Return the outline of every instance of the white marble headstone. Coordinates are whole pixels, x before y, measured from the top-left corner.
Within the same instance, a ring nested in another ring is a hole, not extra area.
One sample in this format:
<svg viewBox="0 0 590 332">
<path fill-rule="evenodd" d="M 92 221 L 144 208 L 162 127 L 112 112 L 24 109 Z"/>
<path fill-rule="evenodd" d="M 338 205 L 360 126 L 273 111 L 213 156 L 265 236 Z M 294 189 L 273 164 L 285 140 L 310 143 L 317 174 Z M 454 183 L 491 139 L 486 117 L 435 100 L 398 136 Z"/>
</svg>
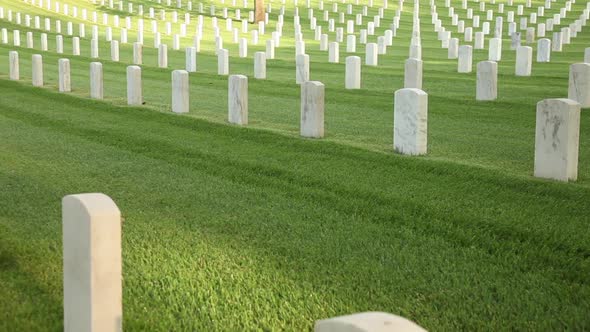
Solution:
<svg viewBox="0 0 590 332">
<path fill-rule="evenodd" d="M 243 75 L 230 75 L 228 81 L 228 121 L 233 124 L 242 125 L 248 125 L 248 78 Z"/>
<path fill-rule="evenodd" d="M 427 124 L 428 102 L 428 95 L 420 89 L 408 88 L 396 90 L 394 98 L 394 133 L 393 137 L 394 143 L 394 151 L 401 154 L 416 155 L 427 154 Z"/>
<path fill-rule="evenodd" d="M 34 54 L 33 56 L 32 54 L 32 85 L 36 87 L 41 87 L 44 85 L 43 66 L 42 56 L 38 54 Z"/>
<path fill-rule="evenodd" d="M 172 73 L 172 112 L 177 113 L 189 113 L 189 75 L 188 71 L 184 70 L 174 70 Z"/>
<path fill-rule="evenodd" d="M 324 92 L 325 94 L 324 86 L 321 82 L 313 81 L 308 81 L 301 84 L 301 109 L 300 134 L 302 137 L 315 138 L 320 138 L 324 137 Z"/>
<path fill-rule="evenodd" d="M 133 105 L 137 106 L 143 104 L 142 83 L 142 78 L 141 67 L 134 65 L 127 67 L 127 101 L 128 105 Z"/>
<path fill-rule="evenodd" d="M 58 80 L 59 92 L 71 92 L 71 84 L 70 67 L 70 63 L 69 59 L 59 59 L 58 62 Z"/>
<path fill-rule="evenodd" d="M 361 85 L 361 58 L 357 56 L 349 56 L 346 58 L 345 79 L 345 89 L 360 89 Z"/>
<path fill-rule="evenodd" d="M 118 208 L 111 198 L 103 194 L 94 193 L 65 196 L 62 201 L 63 267 L 64 311 L 64 332 L 91 331 L 117 332 L 122 330 L 122 265 L 121 242 L 121 215 Z"/>
<path fill-rule="evenodd" d="M 422 89 L 422 72 L 423 64 L 422 60 L 410 58 L 405 61 L 404 88 L 409 88 Z"/>
<path fill-rule="evenodd" d="M 516 54 L 515 75 L 518 76 L 531 76 L 532 60 L 532 48 L 528 46 L 519 46 L 516 50 Z"/>
<path fill-rule="evenodd" d="M 482 61 L 477 64 L 476 92 L 476 100 L 483 101 L 493 100 L 497 99 L 497 79 L 498 67 L 496 62 L 492 61 Z"/>
<path fill-rule="evenodd" d="M 91 62 L 90 65 L 90 97 L 93 99 L 103 99 L 104 89 L 103 76 L 103 72 L 102 63 L 96 62 Z"/>
<path fill-rule="evenodd" d="M 535 152 L 534 175 L 538 177 L 558 180 L 563 181 L 576 180 L 578 169 L 579 137 L 580 117 L 580 104 L 570 99 L 547 99 L 541 101 L 537 104 L 536 119 Z"/>
<path fill-rule="evenodd" d="M 569 73 L 568 96 L 569 99 L 576 101 L 581 104 L 581 107 L 585 108 L 590 107 L 590 63 L 577 63 L 571 65 Z"/>
</svg>

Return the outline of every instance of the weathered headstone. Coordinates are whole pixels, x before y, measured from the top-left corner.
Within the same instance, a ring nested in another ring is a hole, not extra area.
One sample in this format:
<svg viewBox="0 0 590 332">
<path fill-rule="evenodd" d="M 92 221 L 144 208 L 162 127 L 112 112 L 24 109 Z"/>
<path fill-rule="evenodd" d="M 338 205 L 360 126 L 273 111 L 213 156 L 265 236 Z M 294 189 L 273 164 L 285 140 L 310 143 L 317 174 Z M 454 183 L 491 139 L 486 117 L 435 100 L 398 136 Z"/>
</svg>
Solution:
<svg viewBox="0 0 590 332">
<path fill-rule="evenodd" d="M 167 45 L 165 44 L 161 44 L 158 49 L 158 67 L 161 68 L 167 68 L 168 66 L 168 56 Z"/>
<path fill-rule="evenodd" d="M 475 35 L 475 39 L 473 49 L 484 49 L 485 37 L 483 32 L 476 32 Z"/>
<path fill-rule="evenodd" d="M 299 55 L 300 54 L 306 54 L 305 49 L 305 42 L 301 41 L 296 41 L 295 44 L 295 56 Z"/>
<path fill-rule="evenodd" d="M 239 57 L 242 58 L 246 58 L 248 54 L 248 42 L 247 38 L 240 38 L 239 41 Z"/>
<path fill-rule="evenodd" d="M 266 53 L 264 52 L 255 52 L 254 57 L 254 77 L 257 79 L 266 79 Z"/>
<path fill-rule="evenodd" d="M 296 82 L 297 84 L 301 84 L 304 82 L 309 81 L 310 77 L 310 60 L 309 55 L 305 54 L 301 54 L 296 56 Z"/>
<path fill-rule="evenodd" d="M 345 89 L 360 89 L 361 85 L 361 58 L 357 56 L 349 56 L 346 58 L 345 79 Z"/>
<path fill-rule="evenodd" d="M 471 42 L 473 39 L 473 31 L 472 27 L 467 27 L 466 29 L 465 27 L 464 37 L 464 41 L 467 42 Z"/>
<path fill-rule="evenodd" d="M 325 51 L 328 50 L 328 35 L 326 34 L 321 34 L 320 38 L 320 42 L 319 46 L 321 51 Z"/>
<path fill-rule="evenodd" d="M 366 45 L 365 64 L 369 66 L 377 66 L 378 64 L 378 45 L 375 43 L 367 43 Z"/>
<path fill-rule="evenodd" d="M 428 95 L 420 89 L 408 88 L 396 90 L 394 100 L 394 133 L 393 137 L 394 143 L 394 151 L 401 154 L 414 155 L 421 155 L 427 153 L 427 124 L 428 102 Z"/>
<path fill-rule="evenodd" d="M 590 63 L 577 63 L 570 66 L 569 76 L 568 93 L 568 98 L 577 102 L 584 108 L 590 107 Z"/>
<path fill-rule="evenodd" d="M 496 62 L 492 61 L 482 61 L 477 64 L 476 92 L 476 100 L 484 101 L 493 100 L 497 100 L 497 79 L 498 67 Z"/>
<path fill-rule="evenodd" d="M 541 38 L 546 36 L 546 24 L 544 23 L 539 23 L 537 26 L 537 36 Z"/>
<path fill-rule="evenodd" d="M 112 40 L 110 41 L 111 47 L 111 61 L 118 62 L 119 60 L 119 42 L 116 40 Z"/>
<path fill-rule="evenodd" d="M 329 45 L 329 62 L 332 63 L 339 63 L 339 44 L 336 42 L 330 42 Z"/>
<path fill-rule="evenodd" d="M 461 73 L 470 73 L 472 70 L 472 47 L 469 45 L 463 45 L 459 47 L 458 64 L 458 72 Z"/>
<path fill-rule="evenodd" d="M 233 124 L 242 125 L 248 125 L 248 80 L 246 76 L 242 75 L 230 75 L 228 82 L 228 121 Z"/>
<path fill-rule="evenodd" d="M 188 71 L 184 70 L 174 70 L 172 73 L 172 111 L 175 113 L 189 113 L 189 75 Z"/>
<path fill-rule="evenodd" d="M 218 51 L 218 75 L 228 75 L 229 73 L 229 53 L 227 49 L 221 49 L 219 50 Z"/>
<path fill-rule="evenodd" d="M 349 53 L 355 53 L 356 51 L 356 36 L 354 35 L 348 35 L 347 38 L 346 51 Z"/>
<path fill-rule="evenodd" d="M 457 59 L 458 56 L 459 40 L 458 38 L 452 38 L 449 40 L 448 51 L 448 59 Z"/>
<path fill-rule="evenodd" d="M 543 38 L 538 40 L 537 47 L 537 62 L 550 62 L 551 48 L 551 40 L 550 40 L 546 38 Z"/>
<path fill-rule="evenodd" d="M 536 28 L 530 27 L 526 29 L 526 42 L 527 44 L 531 44 L 534 43 L 535 39 L 535 29 Z"/>
<path fill-rule="evenodd" d="M 511 36 L 511 50 L 516 50 L 521 44 L 521 36 L 520 32 L 514 32 Z"/>
<path fill-rule="evenodd" d="M 266 58 L 269 59 L 274 59 L 275 57 L 275 49 L 274 40 L 270 39 L 266 41 Z"/>
<path fill-rule="evenodd" d="M 535 152 L 534 175 L 536 177 L 552 179 L 563 181 L 576 180 L 578 169 L 579 139 L 580 117 L 580 104 L 573 100 L 569 99 L 546 99 L 541 101 L 537 104 L 536 119 Z"/>
<path fill-rule="evenodd" d="M 27 32 L 26 35 L 26 47 L 31 49 L 34 48 L 33 32 Z"/>
<path fill-rule="evenodd" d="M 317 81 L 308 81 L 301 84 L 301 103 L 300 134 L 302 137 L 315 138 L 320 138 L 324 137 L 324 97 L 325 93 L 324 84 Z"/>
<path fill-rule="evenodd" d="M 142 78 L 141 67 L 134 65 L 127 67 L 127 101 L 128 105 L 135 105 L 135 106 L 143 104 L 142 83 Z"/>
<path fill-rule="evenodd" d="M 93 39 L 95 38 L 91 39 L 91 52 L 90 57 L 94 59 L 99 58 L 99 54 L 98 39 Z"/>
<path fill-rule="evenodd" d="M 13 46 L 15 46 L 20 47 L 21 45 L 20 31 L 18 30 L 13 30 Z"/>
<path fill-rule="evenodd" d="M 103 99 L 103 74 L 102 63 L 96 62 L 91 62 L 90 65 L 90 97 L 93 99 Z"/>
<path fill-rule="evenodd" d="M 42 56 L 38 54 L 34 54 L 33 56 L 32 54 L 32 85 L 36 87 L 42 87 L 44 84 L 43 67 Z"/>
<path fill-rule="evenodd" d="M 571 31 L 569 27 L 564 27 L 561 29 L 562 39 L 562 43 L 565 44 L 570 44 L 571 40 Z"/>
<path fill-rule="evenodd" d="M 190 73 L 191 72 L 196 72 L 197 70 L 197 49 L 194 47 L 187 47 L 185 50 L 185 70 Z"/>
<path fill-rule="evenodd" d="M 562 50 L 562 44 L 563 42 L 562 37 L 562 33 L 560 32 L 554 32 L 553 35 L 552 44 L 551 42 L 552 47 L 552 51 L 559 52 L 563 51 Z"/>
<path fill-rule="evenodd" d="M 422 89 L 423 65 L 422 60 L 410 58 L 405 61 L 404 87 L 405 88 L 409 88 Z"/>
<path fill-rule="evenodd" d="M 519 46 L 516 51 L 516 55 L 515 74 L 517 76 L 531 76 L 532 60 L 532 48 L 528 46 Z"/>
<path fill-rule="evenodd" d="M 421 44 L 411 44 L 410 47 L 409 54 L 409 58 L 412 58 L 421 60 Z"/>
<path fill-rule="evenodd" d="M 20 80 L 20 76 L 19 55 L 17 51 L 10 51 L 9 54 L 9 79 L 12 80 Z"/>
<path fill-rule="evenodd" d="M 137 42 L 133 43 L 133 62 L 131 62 L 135 65 L 142 65 L 143 63 L 143 46 L 141 43 Z"/>
<path fill-rule="evenodd" d="M 489 42 L 488 59 L 488 60 L 493 61 L 500 61 L 501 59 L 502 47 L 502 39 L 500 38 L 491 38 Z"/>
<path fill-rule="evenodd" d="M 56 53 L 61 54 L 63 53 L 63 36 L 59 35 L 57 35 L 56 38 Z"/>
<path fill-rule="evenodd" d="M 58 78 L 59 92 L 71 92 L 71 86 L 70 63 L 69 59 L 58 59 Z"/>
<path fill-rule="evenodd" d="M 72 40 L 72 54 L 75 56 L 79 56 L 80 54 L 80 41 L 79 37 L 73 37 Z"/>
</svg>

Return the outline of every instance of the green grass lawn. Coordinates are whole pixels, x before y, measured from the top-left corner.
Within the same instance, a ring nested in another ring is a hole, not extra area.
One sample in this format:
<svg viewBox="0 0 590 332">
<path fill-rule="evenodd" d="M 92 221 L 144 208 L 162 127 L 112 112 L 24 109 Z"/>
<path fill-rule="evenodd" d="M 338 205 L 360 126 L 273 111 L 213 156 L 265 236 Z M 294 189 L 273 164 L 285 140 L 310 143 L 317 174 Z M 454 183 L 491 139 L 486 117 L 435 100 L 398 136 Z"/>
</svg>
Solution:
<svg viewBox="0 0 590 332">
<path fill-rule="evenodd" d="M 421 6 L 425 90 L 429 95 L 428 156 L 408 157 L 392 154 L 393 92 L 403 86 L 403 60 L 407 57 L 411 24 L 411 6 L 407 2 L 394 45 L 376 68 L 363 67 L 362 90 L 344 91 L 344 44 L 340 64 L 330 64 L 316 42 L 307 42 L 312 78 L 326 84 L 326 139 L 314 140 L 298 138 L 299 88 L 295 83 L 293 25 L 285 24 L 283 46 L 277 50 L 277 60 L 267 60 L 268 80 L 253 79 L 253 51 L 264 50 L 264 37 L 258 46 L 249 46 L 250 58 L 240 59 L 226 31 L 223 44 L 230 49 L 230 73 L 249 75 L 250 126 L 243 128 L 227 125 L 227 77 L 217 76 L 211 41 L 203 41 L 198 73 L 191 74 L 191 113 L 182 116 L 170 113 L 170 70 L 184 68 L 184 52 L 169 52 L 169 69 L 156 69 L 156 49 L 145 47 L 143 73 L 145 107 L 125 107 L 125 69 L 132 57 L 130 45 L 121 45 L 121 63 L 109 62 L 108 43 L 100 43 L 105 82 L 105 101 L 89 101 L 89 41 L 82 40 L 83 57 L 71 57 L 71 41 L 65 37 L 65 55 L 0 44 L 0 331 L 63 330 L 60 198 L 71 193 L 102 192 L 113 198 L 123 213 L 124 330 L 175 330 L 309 330 L 316 319 L 362 311 L 386 311 L 407 317 L 429 330 L 590 330 L 590 136 L 587 109 L 582 112 L 578 182 L 562 183 L 532 178 L 536 101 L 567 96 L 568 64 L 581 62 L 590 38 L 588 27 L 547 64 L 533 63 L 533 77 L 514 77 L 514 55 L 505 36 L 499 71 L 499 99 L 494 102 L 475 102 L 475 74 L 456 74 L 456 60 L 448 60 L 432 29 L 427 0 Z M 57 94 L 57 60 L 63 56 L 72 59 L 72 94 Z M 36 52 L 44 55 L 46 88 L 30 87 L 30 57 Z M 7 81 L 9 50 L 18 50 L 21 58 L 21 82 Z M 16 0 L 2 1 L 0 5 L 18 11 L 59 17 Z M 571 23 L 586 5 L 579 1 L 564 23 Z M 487 50 L 474 50 L 474 64 L 487 58 Z M 450 26 L 443 1 L 437 1 L 440 17 Z M 275 22 L 281 2 L 275 1 L 270 19 Z M 303 26 L 308 27 L 305 5 L 300 3 Z M 387 15 L 392 18 L 396 5 L 391 0 Z M 54 50 L 54 34 L 49 34 L 50 50 Z M 558 2 L 545 16 L 558 12 Z M 0 27 L 18 27 L 0 20 Z M 290 9 L 284 22 L 292 22 Z"/>
</svg>

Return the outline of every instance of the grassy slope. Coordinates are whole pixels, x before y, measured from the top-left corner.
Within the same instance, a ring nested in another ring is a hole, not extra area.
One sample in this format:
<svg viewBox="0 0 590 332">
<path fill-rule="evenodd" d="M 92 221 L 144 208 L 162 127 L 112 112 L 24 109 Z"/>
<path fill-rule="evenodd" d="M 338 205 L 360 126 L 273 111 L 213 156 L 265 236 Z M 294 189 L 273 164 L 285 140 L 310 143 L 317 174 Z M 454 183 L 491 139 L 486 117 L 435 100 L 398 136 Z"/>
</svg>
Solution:
<svg viewBox="0 0 590 332">
<path fill-rule="evenodd" d="M 124 212 L 125 294 L 126 326 L 195 327 L 210 328 L 222 321 L 235 329 L 254 326 L 303 328 L 315 318 L 359 310 L 387 310 L 412 317 L 428 328 L 546 327 L 550 324 L 573 327 L 587 324 L 588 296 L 590 292 L 587 281 L 589 247 L 587 225 L 589 190 L 581 188 L 519 178 L 459 165 L 377 154 L 326 143 L 286 138 L 273 134 L 209 124 L 187 118 L 135 109 L 121 109 L 3 82 L 0 86 L 9 98 L 2 98 L 2 188 L 2 211 L 2 228 L 3 286 L 10 296 L 1 302 L 6 312 L 21 314 L 6 322 L 44 326 L 47 321 L 60 326 L 60 259 L 59 198 L 70 192 L 100 191 L 112 196 Z"/>
<path fill-rule="evenodd" d="M 312 63 L 312 78 L 327 82 L 327 140 L 319 141 L 297 139 L 298 89 L 293 83 L 292 48 L 280 49 L 281 60 L 269 62 L 269 81 L 250 81 L 251 119 L 256 130 L 219 125 L 225 118 L 226 79 L 213 74 L 215 59 L 206 53 L 200 56 L 201 73 L 191 76 L 191 116 L 177 116 L 118 106 L 124 99 L 124 64 L 109 63 L 104 67 L 109 105 L 75 97 L 87 95 L 88 58 L 73 59 L 74 96 L 58 95 L 51 91 L 0 80 L 0 189 L 0 242 L 1 330 L 61 329 L 61 255 L 59 198 L 68 193 L 99 191 L 114 197 L 124 214 L 125 328 L 129 330 L 156 329 L 306 329 L 317 318 L 364 310 L 383 310 L 411 317 L 426 328 L 439 330 L 588 328 L 590 253 L 587 224 L 590 207 L 588 136 L 583 134 L 590 118 L 583 113 L 579 183 L 561 184 L 531 178 L 535 101 L 566 94 L 568 63 L 578 61 L 588 37 L 581 36 L 549 65 L 534 64 L 534 78 L 513 78 L 514 53 L 505 51 L 500 68 L 500 101 L 492 103 L 474 103 L 474 75 L 456 75 L 453 61 L 439 60 L 445 53 L 436 48 L 424 14 L 425 89 L 430 93 L 429 157 L 406 158 L 389 154 L 391 139 L 391 91 L 401 86 L 400 67 L 408 45 L 395 46 L 382 68 L 362 70 L 366 91 L 343 91 L 342 65 Z M 150 61 L 144 73 L 147 107 L 167 111 L 169 71 L 151 68 Z M 54 90 L 57 56 L 46 52 L 46 77 Z M 232 59 L 232 72 L 251 73 L 251 60 Z M 8 47 L 0 44 L 0 73 L 6 73 Z M 22 48 L 22 74 L 26 78 L 30 52 Z M 171 68 L 182 67 L 183 57 L 171 54 Z M 328 57 L 307 44 L 313 59 Z M 122 49 L 122 60 L 130 60 L 129 48 Z M 475 59 L 486 58 L 479 50 Z"/>
<path fill-rule="evenodd" d="M 446 50 L 441 49 L 430 23 L 429 8 L 425 3 L 422 7 L 422 31 L 424 67 L 424 90 L 429 93 L 429 159 L 445 160 L 501 170 L 528 177 L 532 174 L 534 143 L 535 104 L 541 99 L 567 96 L 567 81 L 569 64 L 583 60 L 583 50 L 590 40 L 586 31 L 573 40 L 575 44 L 564 46 L 564 52 L 552 54 L 552 62 L 548 64 L 533 63 L 533 77 L 517 77 L 513 76 L 515 52 L 509 50 L 510 41 L 505 38 L 503 58 L 499 66 L 499 100 L 494 102 L 475 102 L 475 74 L 456 74 L 456 60 L 446 60 Z M 326 52 L 320 52 L 316 41 L 308 40 L 306 49 L 311 57 L 312 79 L 322 81 L 327 85 L 326 140 L 382 152 L 390 152 L 392 140 L 392 92 L 403 86 L 403 61 L 407 57 L 411 19 L 410 7 L 406 6 L 394 47 L 390 48 L 386 57 L 381 56 L 379 68 L 363 67 L 363 91 L 344 91 L 344 64 L 328 64 Z M 299 101 L 299 89 L 294 83 L 294 51 L 292 45 L 292 26 L 286 24 L 284 46 L 278 49 L 278 60 L 268 60 L 268 81 L 250 80 L 250 127 L 276 131 L 294 137 L 298 135 Z M 208 37 L 203 43 L 203 51 L 199 56 L 199 73 L 191 76 L 191 116 L 222 123 L 226 120 L 227 79 L 216 75 L 216 57 L 210 53 L 211 45 L 207 43 Z M 170 102 L 170 70 L 156 69 L 157 51 L 147 46 L 144 50 L 144 88 L 147 106 L 157 110 L 168 111 Z M 125 63 L 131 62 L 132 56 L 130 45 L 121 46 L 121 64 L 109 62 L 109 46 L 103 42 L 100 54 L 105 65 L 106 97 L 118 105 L 125 104 Z M 77 95 L 88 96 L 88 58 L 65 55 L 73 60 L 73 86 Z M 580 149 L 580 184 L 590 185 L 590 149 Z M 65 56 L 45 53 L 45 70 L 50 84 L 57 85 L 57 59 Z M 231 57 L 230 72 L 253 75 L 253 60 Z M 169 52 L 169 68 L 174 69 L 184 68 L 184 51 Z M 30 54 L 40 52 L 21 49 L 22 75 L 30 78 Z M 15 48 L 0 44 L 0 73 L 7 73 L 8 50 Z M 230 34 L 224 31 L 225 45 L 235 57 L 238 45 L 231 43 Z M 588 127 L 588 117 L 583 116 L 581 141 L 582 147 L 590 141 L 582 129 Z M 474 50 L 474 64 L 487 58 L 487 50 Z M 568 23 L 580 14 L 583 4 L 579 3 L 563 23 Z M 439 13 L 449 27 L 450 21 L 443 5 L 444 1 L 439 3 Z M 249 55 L 264 49 L 262 37 L 260 46 L 249 46 Z M 86 39 L 82 44 L 82 53 L 89 56 L 89 44 Z M 70 38 L 65 39 L 65 54 L 71 54 Z M 307 14 L 302 11 L 302 25 L 307 26 Z M 276 19 L 279 4 L 275 3 L 272 16 Z M 364 54 L 364 47 L 359 44 L 357 56 Z M 547 17 L 558 10 L 557 6 L 546 12 Z M 153 44 L 147 33 L 145 45 Z M 393 16 L 394 8 L 392 4 L 387 17 Z M 341 61 L 347 55 L 341 46 Z M 54 49 L 53 44 L 54 38 L 50 36 L 50 49 Z M 384 18 L 381 32 L 389 22 Z M 47 11 L 36 9 L 38 13 L 48 15 Z M 32 9 L 22 4 L 19 10 Z M 211 26 L 208 17 L 204 26 Z M 465 18 L 464 10 L 457 10 Z M 312 35 L 306 30 L 309 40 Z M 184 40 L 185 47 L 190 38 Z"/>
</svg>

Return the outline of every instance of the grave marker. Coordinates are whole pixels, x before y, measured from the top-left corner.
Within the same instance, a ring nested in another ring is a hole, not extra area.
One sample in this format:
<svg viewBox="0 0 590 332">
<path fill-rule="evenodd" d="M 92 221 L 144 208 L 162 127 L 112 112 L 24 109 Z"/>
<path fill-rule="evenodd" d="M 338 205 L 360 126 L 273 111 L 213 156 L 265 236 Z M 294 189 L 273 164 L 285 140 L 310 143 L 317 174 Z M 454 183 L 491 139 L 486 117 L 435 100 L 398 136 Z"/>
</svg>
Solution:
<svg viewBox="0 0 590 332">
<path fill-rule="evenodd" d="M 300 134 L 302 137 L 315 138 L 324 138 L 324 97 L 325 93 L 324 84 L 317 81 L 308 81 L 301 84 L 301 113 Z"/>
<path fill-rule="evenodd" d="M 577 179 L 579 144 L 580 110 L 580 104 L 570 99 L 546 99 L 541 101 L 537 104 L 536 119 L 535 151 L 534 174 L 535 177 L 553 179 L 566 182 L 570 180 L 574 181 Z"/>
</svg>

